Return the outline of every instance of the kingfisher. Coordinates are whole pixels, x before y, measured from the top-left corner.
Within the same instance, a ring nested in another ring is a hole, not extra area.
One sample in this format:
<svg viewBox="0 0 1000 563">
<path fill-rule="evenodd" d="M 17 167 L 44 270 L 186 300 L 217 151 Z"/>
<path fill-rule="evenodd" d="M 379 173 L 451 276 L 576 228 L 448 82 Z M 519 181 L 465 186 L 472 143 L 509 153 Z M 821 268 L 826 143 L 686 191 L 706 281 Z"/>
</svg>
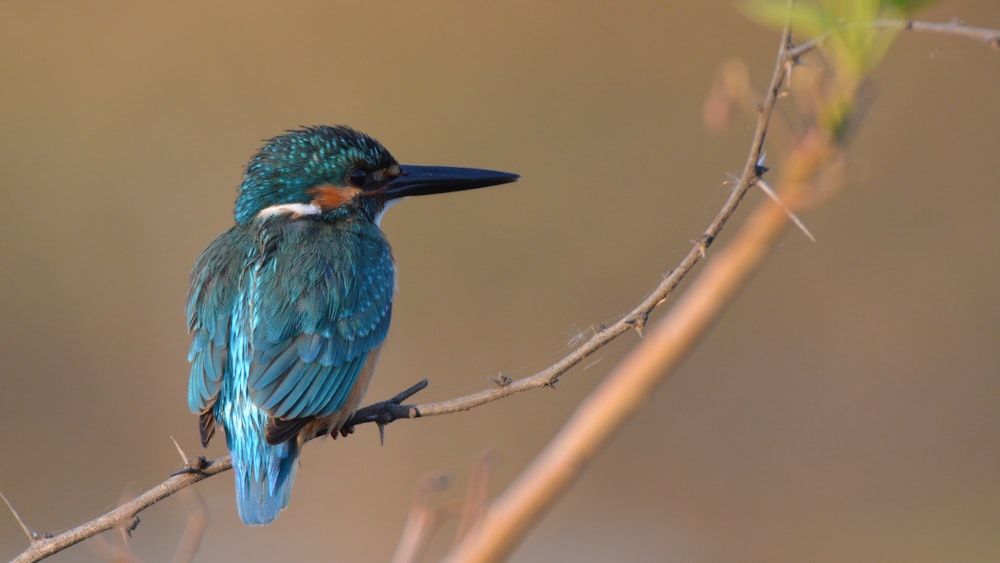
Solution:
<svg viewBox="0 0 1000 563">
<path fill-rule="evenodd" d="M 190 410 L 199 415 L 201 444 L 206 447 L 220 425 L 233 461 L 238 512 L 246 525 L 266 525 L 287 507 L 302 447 L 308 440 L 341 431 L 364 397 L 389 328 L 396 278 L 393 254 L 379 223 L 383 213 L 395 202 L 405 197 L 466 190 L 513 182 L 519 175 L 491 170 L 438 166 L 402 165 L 374 138 L 345 126 L 315 126 L 290 131 L 266 141 L 247 165 L 234 207 L 235 225 L 212 241 L 193 265 L 187 303 L 188 328 L 192 336 L 188 401 Z"/>
</svg>

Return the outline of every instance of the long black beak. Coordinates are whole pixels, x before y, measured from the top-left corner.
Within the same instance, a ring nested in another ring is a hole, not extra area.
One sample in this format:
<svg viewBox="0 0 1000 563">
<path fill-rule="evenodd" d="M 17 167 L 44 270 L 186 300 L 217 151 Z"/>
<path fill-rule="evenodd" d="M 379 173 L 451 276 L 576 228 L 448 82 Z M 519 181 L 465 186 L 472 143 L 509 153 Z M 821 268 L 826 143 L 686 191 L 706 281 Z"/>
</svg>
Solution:
<svg viewBox="0 0 1000 563">
<path fill-rule="evenodd" d="M 381 190 L 383 196 L 388 200 L 409 196 L 424 195 L 474 189 L 513 182 L 519 179 L 519 175 L 505 172 L 481 169 L 439 166 L 401 165 L 402 174 L 391 181 Z"/>
</svg>

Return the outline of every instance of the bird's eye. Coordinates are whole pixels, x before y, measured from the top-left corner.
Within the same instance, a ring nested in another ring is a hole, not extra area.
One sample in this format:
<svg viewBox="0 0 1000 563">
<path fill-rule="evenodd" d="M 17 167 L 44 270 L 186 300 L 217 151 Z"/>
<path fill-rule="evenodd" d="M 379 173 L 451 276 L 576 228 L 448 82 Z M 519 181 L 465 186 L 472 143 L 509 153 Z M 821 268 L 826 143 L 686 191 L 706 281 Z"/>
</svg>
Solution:
<svg viewBox="0 0 1000 563">
<path fill-rule="evenodd" d="M 359 188 L 364 186 L 368 179 L 368 172 L 360 168 L 354 168 L 349 172 L 347 177 L 348 181 L 351 185 Z"/>
</svg>

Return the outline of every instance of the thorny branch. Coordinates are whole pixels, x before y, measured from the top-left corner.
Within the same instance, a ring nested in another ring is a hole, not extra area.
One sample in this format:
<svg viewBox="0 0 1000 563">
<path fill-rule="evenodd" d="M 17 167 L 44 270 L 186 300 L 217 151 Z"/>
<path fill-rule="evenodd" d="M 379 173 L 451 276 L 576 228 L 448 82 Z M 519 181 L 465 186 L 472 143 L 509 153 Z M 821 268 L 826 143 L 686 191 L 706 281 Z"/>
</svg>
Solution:
<svg viewBox="0 0 1000 563">
<path fill-rule="evenodd" d="M 650 314 L 669 297 L 685 276 L 701 261 L 748 191 L 757 184 L 765 170 L 759 165 L 771 116 L 789 68 L 802 56 L 820 45 L 825 37 L 818 37 L 793 47 L 786 32 L 777 60 L 774 73 L 764 99 L 759 106 L 757 125 L 751 147 L 739 181 L 702 235 L 694 241 L 690 251 L 638 305 L 612 325 L 599 327 L 587 341 L 551 366 L 535 374 L 515 380 L 501 375 L 494 388 L 447 400 L 420 404 L 402 404 L 427 385 L 426 379 L 388 400 L 378 402 L 358 410 L 348 422 L 347 428 L 370 422 L 378 424 L 381 432 L 386 425 L 396 420 L 449 414 L 468 410 L 527 390 L 553 386 L 564 373 L 625 332 L 635 330 L 641 335 Z M 165 498 L 204 479 L 231 469 L 231 460 L 226 456 L 213 460 L 200 457 L 186 462 L 184 468 L 146 492 L 108 512 L 81 525 L 56 535 L 33 532 L 20 518 L 8 501 L 8 506 L 29 536 L 30 546 L 12 561 L 19 563 L 38 561 L 103 532 L 117 528 L 131 532 L 139 523 L 138 513 Z M 873 21 L 873 27 L 943 34 L 972 39 L 1000 50 L 1000 31 L 968 26 L 957 21 L 944 23 L 892 20 Z"/>
<path fill-rule="evenodd" d="M 1000 30 L 968 26 L 957 20 L 950 22 L 925 22 L 913 20 L 877 20 L 870 26 L 879 29 L 896 29 L 904 31 L 914 31 L 955 36 L 981 42 L 995 49 L 1000 50 Z M 788 50 L 786 55 L 790 60 L 794 60 L 821 45 L 826 38 L 825 36 L 814 38 Z"/>
<path fill-rule="evenodd" d="M 11 563 L 26 563 L 40 560 L 105 531 L 117 528 L 121 528 L 131 532 L 139 525 L 138 513 L 159 501 L 191 485 L 214 475 L 228 470 L 232 467 L 230 459 L 226 456 L 215 460 L 207 460 L 202 456 L 189 461 L 183 468 L 158 485 L 133 499 L 102 515 L 81 525 L 54 536 L 31 532 L 31 546 L 15 559 Z"/>
</svg>

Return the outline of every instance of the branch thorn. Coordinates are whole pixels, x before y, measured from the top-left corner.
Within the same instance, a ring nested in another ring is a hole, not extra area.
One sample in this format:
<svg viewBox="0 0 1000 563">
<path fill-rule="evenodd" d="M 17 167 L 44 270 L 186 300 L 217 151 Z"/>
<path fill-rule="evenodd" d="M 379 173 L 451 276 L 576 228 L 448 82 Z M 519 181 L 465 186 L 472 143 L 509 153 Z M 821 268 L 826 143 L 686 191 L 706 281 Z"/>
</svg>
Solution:
<svg viewBox="0 0 1000 563">
<path fill-rule="evenodd" d="M 39 534 L 32 532 L 23 519 L 4 494 L 0 490 L 0 499 L 2 499 L 11 513 L 14 517 L 31 543 L 35 542 L 39 538 Z"/>
<path fill-rule="evenodd" d="M 173 436 L 169 436 L 169 437 L 183 461 L 185 466 L 189 465 L 189 459 L 184 452 L 179 444 Z"/>
<path fill-rule="evenodd" d="M 784 205 L 777 193 L 770 187 L 766 181 L 759 177 L 754 181 L 758 187 L 776 203 L 778 204 L 793 223 L 811 242 L 816 242 L 816 239 L 813 235 L 797 215 Z"/>
<path fill-rule="evenodd" d="M 505 374 L 501 371 L 502 372 L 498 372 L 498 376 L 493 378 L 488 378 L 491 382 L 495 384 L 497 388 L 504 388 L 510 385 L 513 381 L 513 379 Z"/>
<path fill-rule="evenodd" d="M 769 169 L 766 165 L 766 152 L 762 152 L 759 158 L 755 164 L 754 170 L 754 174 L 758 179 L 762 177 Z"/>
<path fill-rule="evenodd" d="M 632 325 L 632 328 L 636 331 L 640 338 L 644 338 L 644 328 L 647 322 L 648 318 L 648 313 L 646 313 L 634 318 L 627 321 L 628 324 Z"/>
</svg>

